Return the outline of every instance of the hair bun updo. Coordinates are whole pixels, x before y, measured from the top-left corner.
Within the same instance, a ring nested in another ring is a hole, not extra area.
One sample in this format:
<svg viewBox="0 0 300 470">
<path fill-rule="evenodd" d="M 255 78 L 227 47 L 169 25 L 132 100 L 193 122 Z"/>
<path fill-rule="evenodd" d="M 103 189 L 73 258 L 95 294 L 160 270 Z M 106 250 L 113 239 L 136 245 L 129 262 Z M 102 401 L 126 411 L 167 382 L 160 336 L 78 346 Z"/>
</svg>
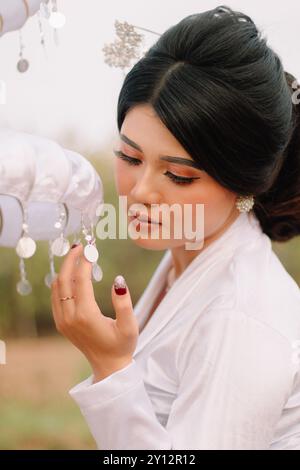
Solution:
<svg viewBox="0 0 300 470">
<path fill-rule="evenodd" d="M 286 147 L 282 153 L 282 164 L 277 177 L 272 187 L 264 194 L 259 197 L 259 203 L 255 208 L 255 212 L 260 221 L 262 228 L 273 240 L 282 241 L 286 241 L 300 234 L 300 87 L 295 77 L 288 72 L 284 72 L 286 81 L 290 90 L 292 106 L 292 118 L 290 132 L 290 136 Z"/>
</svg>

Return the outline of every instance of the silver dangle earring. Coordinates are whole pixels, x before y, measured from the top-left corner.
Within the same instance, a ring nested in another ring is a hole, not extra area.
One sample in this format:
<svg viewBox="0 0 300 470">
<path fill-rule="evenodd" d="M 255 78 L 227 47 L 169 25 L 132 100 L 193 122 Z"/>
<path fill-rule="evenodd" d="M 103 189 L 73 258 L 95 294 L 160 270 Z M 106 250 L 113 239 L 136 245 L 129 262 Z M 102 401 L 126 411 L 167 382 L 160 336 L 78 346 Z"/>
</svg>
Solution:
<svg viewBox="0 0 300 470">
<path fill-rule="evenodd" d="M 254 204 L 254 196 L 252 195 L 248 195 L 250 196 L 238 196 L 236 202 L 236 206 L 240 212 L 249 212 L 252 208 Z"/>
</svg>

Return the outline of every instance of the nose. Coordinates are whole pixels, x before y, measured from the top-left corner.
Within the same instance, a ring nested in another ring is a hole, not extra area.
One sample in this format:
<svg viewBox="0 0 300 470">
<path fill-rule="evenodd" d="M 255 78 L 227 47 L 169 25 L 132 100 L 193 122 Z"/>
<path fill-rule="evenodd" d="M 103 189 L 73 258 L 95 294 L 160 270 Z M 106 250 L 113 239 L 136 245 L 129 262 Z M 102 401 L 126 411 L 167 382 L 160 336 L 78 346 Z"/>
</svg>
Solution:
<svg viewBox="0 0 300 470">
<path fill-rule="evenodd" d="M 162 195 L 159 187 L 155 180 L 155 176 L 148 167 L 143 173 L 139 173 L 136 183 L 133 187 L 131 191 L 131 197 L 136 203 L 140 203 L 145 205 L 158 204 L 162 203 Z"/>
</svg>

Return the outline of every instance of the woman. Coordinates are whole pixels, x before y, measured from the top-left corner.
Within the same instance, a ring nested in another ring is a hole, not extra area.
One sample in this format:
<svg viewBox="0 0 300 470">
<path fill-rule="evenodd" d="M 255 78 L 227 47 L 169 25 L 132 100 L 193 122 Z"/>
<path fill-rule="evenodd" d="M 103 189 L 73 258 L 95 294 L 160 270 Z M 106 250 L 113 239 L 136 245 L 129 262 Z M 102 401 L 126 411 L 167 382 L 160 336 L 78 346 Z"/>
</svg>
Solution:
<svg viewBox="0 0 300 470">
<path fill-rule="evenodd" d="M 115 152 L 115 180 L 119 195 L 127 196 L 130 204 L 143 204 L 147 210 L 137 215 L 149 216 L 152 205 L 191 204 L 194 222 L 196 203 L 205 205 L 203 247 L 187 250 L 185 237 L 179 239 L 174 236 L 174 220 L 169 239 L 163 239 L 161 219 L 139 225 L 146 232 L 154 225 L 160 236 L 154 239 L 136 238 L 135 243 L 146 249 L 166 251 L 137 305 L 132 309 L 130 294 L 120 275 L 116 280 L 117 291 L 111 291 L 116 320 L 104 316 L 95 301 L 90 277 L 92 265 L 82 257 L 82 244 L 70 251 L 52 288 L 53 312 L 57 328 L 83 352 L 92 366 L 93 374 L 69 391 L 80 407 L 99 449 L 300 449 L 300 380 L 299 365 L 300 323 L 300 288 L 287 272 L 272 249 L 271 241 L 287 241 L 300 234 L 300 138 L 299 107 L 293 103 L 294 77 L 284 71 L 279 57 L 266 43 L 250 18 L 227 7 L 219 7 L 213 10 L 189 16 L 167 30 L 126 76 L 119 96 L 118 113 L 119 142 Z"/>
</svg>

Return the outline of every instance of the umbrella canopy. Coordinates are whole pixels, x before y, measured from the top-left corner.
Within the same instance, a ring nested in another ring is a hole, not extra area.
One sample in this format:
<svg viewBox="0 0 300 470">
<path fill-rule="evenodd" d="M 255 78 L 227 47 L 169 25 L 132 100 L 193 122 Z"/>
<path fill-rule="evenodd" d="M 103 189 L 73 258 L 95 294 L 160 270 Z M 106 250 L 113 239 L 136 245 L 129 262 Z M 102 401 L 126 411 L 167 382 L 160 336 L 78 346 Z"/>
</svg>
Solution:
<svg viewBox="0 0 300 470">
<path fill-rule="evenodd" d="M 39 10 L 42 0 L 0 0 L 0 36 L 8 32 L 17 30 L 21 28 L 25 23 L 29 17 L 33 15 Z"/>
<path fill-rule="evenodd" d="M 100 176 L 88 160 L 80 154 L 62 147 L 58 143 L 46 138 L 10 129 L 2 128 L 0 132 L 0 246 L 15 247 L 20 260 L 21 280 L 18 284 L 17 291 L 24 296 L 31 292 L 31 286 L 26 277 L 24 258 L 30 258 L 35 253 L 37 240 L 49 240 L 50 273 L 46 276 L 45 281 L 49 288 L 55 273 L 53 262 L 53 256 L 62 256 L 68 252 L 70 244 L 66 237 L 73 234 L 77 240 L 81 229 L 87 244 L 84 251 L 85 255 L 93 264 L 93 275 L 95 280 L 101 280 L 102 274 L 100 266 L 96 263 L 98 256 L 93 229 L 101 213 L 98 209 L 103 207 L 103 185 Z"/>
</svg>

